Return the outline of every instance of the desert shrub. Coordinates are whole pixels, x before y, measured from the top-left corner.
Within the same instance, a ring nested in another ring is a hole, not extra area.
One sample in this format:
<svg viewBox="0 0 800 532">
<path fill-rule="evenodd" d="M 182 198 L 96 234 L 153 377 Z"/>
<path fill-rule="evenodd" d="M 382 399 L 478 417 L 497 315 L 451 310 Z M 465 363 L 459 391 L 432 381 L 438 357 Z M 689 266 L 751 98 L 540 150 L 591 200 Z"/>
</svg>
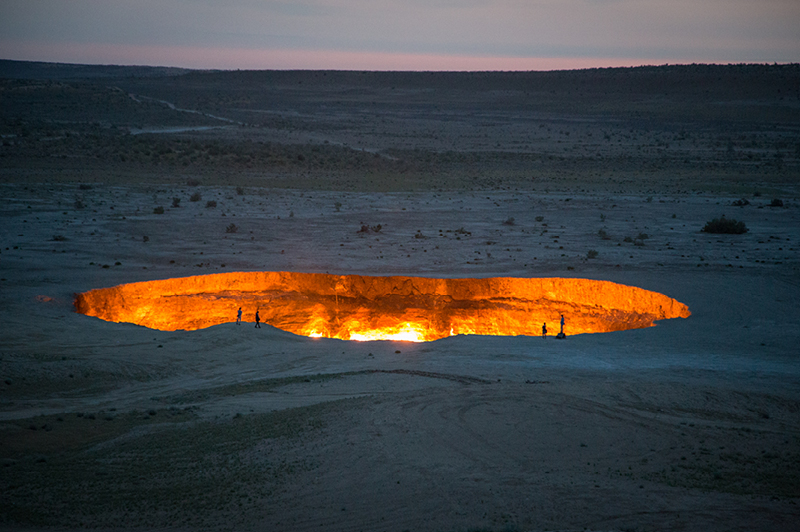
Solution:
<svg viewBox="0 0 800 532">
<path fill-rule="evenodd" d="M 545 219 L 544 218 L 543 216 L 536 216 L 534 221 L 541 222 Z"/>
<path fill-rule="evenodd" d="M 92 189 L 92 185 L 88 184 L 80 184 L 79 187 L 80 190 L 88 190 Z"/>
<path fill-rule="evenodd" d="M 601 229 L 598 231 L 598 235 L 604 240 L 610 240 L 611 237 L 610 237 L 605 229 Z"/>
<path fill-rule="evenodd" d="M 633 242 L 633 238 L 629 236 L 625 236 L 627 237 L 624 237 L 623 241 L 627 243 L 631 243 Z"/>
<path fill-rule="evenodd" d="M 174 197 L 172 201 L 172 207 L 175 208 L 179 207 L 179 206 L 181 199 L 177 197 Z"/>
<path fill-rule="evenodd" d="M 637 236 L 636 239 L 639 240 L 645 240 L 649 238 L 649 237 L 650 236 L 645 233 L 640 232 Z"/>
<path fill-rule="evenodd" d="M 747 199 L 741 198 L 743 199 L 736 200 L 732 202 L 732 206 L 737 206 L 741 207 L 749 205 L 750 203 Z"/>
<path fill-rule="evenodd" d="M 238 232 L 239 228 L 238 226 L 237 226 L 233 223 L 232 223 L 226 227 L 226 233 L 234 233 Z"/>
<path fill-rule="evenodd" d="M 145 243 L 149 241 L 149 236 L 145 235 L 143 235 L 143 242 L 145 242 Z"/>
<path fill-rule="evenodd" d="M 206 208 L 216 208 L 217 204 L 216 201 L 212 200 L 209 200 L 206 204 Z"/>
<path fill-rule="evenodd" d="M 187 186 L 194 187 L 199 186 L 200 182 L 197 180 L 193 178 L 189 178 L 187 181 Z"/>
<path fill-rule="evenodd" d="M 382 229 L 382 225 L 378 224 L 374 226 L 370 226 L 365 224 L 362 224 L 360 229 L 357 233 L 368 233 L 371 231 L 375 233 L 379 233 Z"/>
<path fill-rule="evenodd" d="M 504 221 L 503 224 L 504 225 L 511 226 L 515 225 L 515 219 L 514 217 L 510 217 Z"/>
<path fill-rule="evenodd" d="M 190 201 L 195 202 L 197 202 L 201 200 L 202 198 L 202 194 L 201 196 L 200 192 L 194 192 L 190 197 Z"/>
<path fill-rule="evenodd" d="M 241 186 L 237 186 L 236 189 L 237 194 L 240 195 L 244 195 L 244 190 Z"/>
<path fill-rule="evenodd" d="M 700 230 L 703 232 L 722 234 L 742 234 L 748 231 L 748 230 L 743 222 L 732 219 L 728 219 L 723 216 L 720 218 L 716 218 L 706 223 L 704 227 Z"/>
<path fill-rule="evenodd" d="M 165 211 L 163 206 L 158 206 L 154 208 L 154 214 L 163 214 Z"/>
<path fill-rule="evenodd" d="M 598 251 L 592 249 L 592 250 L 587 251 L 587 259 L 593 259 L 597 257 L 599 253 L 598 252 Z"/>
<path fill-rule="evenodd" d="M 55 241 L 65 241 L 68 239 L 63 235 L 53 235 L 52 240 Z"/>
<path fill-rule="evenodd" d="M 780 199 L 774 198 L 769 205 L 771 207 L 783 207 L 784 205 L 783 201 Z"/>
<path fill-rule="evenodd" d="M 648 203 L 651 203 L 653 201 L 653 197 L 652 196 L 648 196 L 646 199 L 647 204 Z"/>
<path fill-rule="evenodd" d="M 85 208 L 85 204 L 79 199 L 76 199 L 74 203 L 74 208 L 78 210 Z"/>
</svg>

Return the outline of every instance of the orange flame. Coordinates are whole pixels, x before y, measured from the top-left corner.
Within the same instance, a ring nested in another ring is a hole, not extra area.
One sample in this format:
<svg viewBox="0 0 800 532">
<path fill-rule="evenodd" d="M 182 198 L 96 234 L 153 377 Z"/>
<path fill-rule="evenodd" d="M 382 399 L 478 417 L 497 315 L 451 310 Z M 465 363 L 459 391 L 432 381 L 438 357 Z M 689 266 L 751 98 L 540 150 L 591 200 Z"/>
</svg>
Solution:
<svg viewBox="0 0 800 532">
<path fill-rule="evenodd" d="M 542 323 L 547 323 L 550 334 L 559 332 L 560 315 L 566 316 L 566 334 L 597 333 L 653 326 L 656 320 L 690 316 L 687 306 L 663 294 L 605 281 L 558 278 L 526 278 L 440 279 L 416 277 L 383 277 L 282 272 L 234 272 L 127 284 L 76 294 L 75 305 L 78 312 L 108 321 L 132 323 L 159 330 L 194 330 L 234 321 L 239 307 L 244 310 L 245 320 L 254 321 L 255 308 L 260 309 L 261 321 L 281 329 L 304 336 L 360 340 L 430 341 L 458 334 L 503 335 L 540 335 Z"/>
</svg>

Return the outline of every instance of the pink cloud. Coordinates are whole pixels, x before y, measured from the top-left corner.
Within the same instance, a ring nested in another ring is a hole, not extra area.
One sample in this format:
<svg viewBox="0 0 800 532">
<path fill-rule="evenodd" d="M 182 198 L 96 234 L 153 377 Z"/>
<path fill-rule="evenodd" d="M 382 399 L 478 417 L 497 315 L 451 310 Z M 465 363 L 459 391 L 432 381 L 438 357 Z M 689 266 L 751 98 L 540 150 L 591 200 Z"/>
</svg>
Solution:
<svg viewBox="0 0 800 532">
<path fill-rule="evenodd" d="M 337 51 L 333 50 L 296 50 L 278 49 L 266 50 L 200 47 L 111 45 L 82 44 L 70 43 L 57 45 L 36 43 L 5 42 L 0 44 L 6 58 L 12 59 L 72 63 L 171 66 L 200 69 L 294 69 L 444 71 L 513 71 L 579 69 L 585 68 L 635 66 L 649 64 L 675 63 L 680 61 L 642 58 L 546 57 L 506 57 Z"/>
</svg>

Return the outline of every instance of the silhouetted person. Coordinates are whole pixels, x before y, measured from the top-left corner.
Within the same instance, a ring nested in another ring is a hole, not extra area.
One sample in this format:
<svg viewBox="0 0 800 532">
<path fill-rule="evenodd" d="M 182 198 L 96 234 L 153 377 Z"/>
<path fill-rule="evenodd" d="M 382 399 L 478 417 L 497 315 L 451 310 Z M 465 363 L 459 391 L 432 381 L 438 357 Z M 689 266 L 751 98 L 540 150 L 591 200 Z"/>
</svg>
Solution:
<svg viewBox="0 0 800 532">
<path fill-rule="evenodd" d="M 237 317 L 237 322 L 236 320 L 237 325 L 241 325 L 242 313 L 242 311 L 241 306 L 238 310 Z"/>
<path fill-rule="evenodd" d="M 560 327 L 561 327 L 560 331 L 555 338 L 560 339 L 565 339 L 566 337 L 565 332 L 564 334 L 565 319 L 563 315 L 561 315 L 560 322 Z"/>
<path fill-rule="evenodd" d="M 546 338 L 547 332 L 546 323 L 543 323 L 542 328 L 542 337 L 545 338 Z"/>
<path fill-rule="evenodd" d="M 257 309 L 255 316 L 255 328 L 260 328 L 260 319 L 259 312 Z"/>
</svg>

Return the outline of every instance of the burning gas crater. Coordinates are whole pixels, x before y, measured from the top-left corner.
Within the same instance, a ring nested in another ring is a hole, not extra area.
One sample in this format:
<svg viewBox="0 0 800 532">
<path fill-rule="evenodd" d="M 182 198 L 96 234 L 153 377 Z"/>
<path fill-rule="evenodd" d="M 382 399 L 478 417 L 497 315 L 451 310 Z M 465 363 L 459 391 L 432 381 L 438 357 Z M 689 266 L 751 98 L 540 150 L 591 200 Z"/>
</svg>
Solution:
<svg viewBox="0 0 800 532">
<path fill-rule="evenodd" d="M 546 323 L 551 334 L 558 333 L 561 314 L 566 317 L 566 334 L 598 333 L 653 326 L 656 320 L 691 316 L 687 306 L 660 293 L 605 281 L 558 278 L 524 278 L 442 279 L 398 276 L 386 277 L 280 272 L 233 272 L 126 284 L 77 294 L 74 305 L 79 313 L 114 322 L 132 323 L 163 331 L 194 330 L 235 321 L 238 309 L 243 308 L 243 321 L 254 322 L 256 309 L 264 323 L 302 336 L 360 340 L 431 341 L 454 335 L 467 334 L 512 336 L 519 335 L 540 335 L 542 324 Z"/>
</svg>

